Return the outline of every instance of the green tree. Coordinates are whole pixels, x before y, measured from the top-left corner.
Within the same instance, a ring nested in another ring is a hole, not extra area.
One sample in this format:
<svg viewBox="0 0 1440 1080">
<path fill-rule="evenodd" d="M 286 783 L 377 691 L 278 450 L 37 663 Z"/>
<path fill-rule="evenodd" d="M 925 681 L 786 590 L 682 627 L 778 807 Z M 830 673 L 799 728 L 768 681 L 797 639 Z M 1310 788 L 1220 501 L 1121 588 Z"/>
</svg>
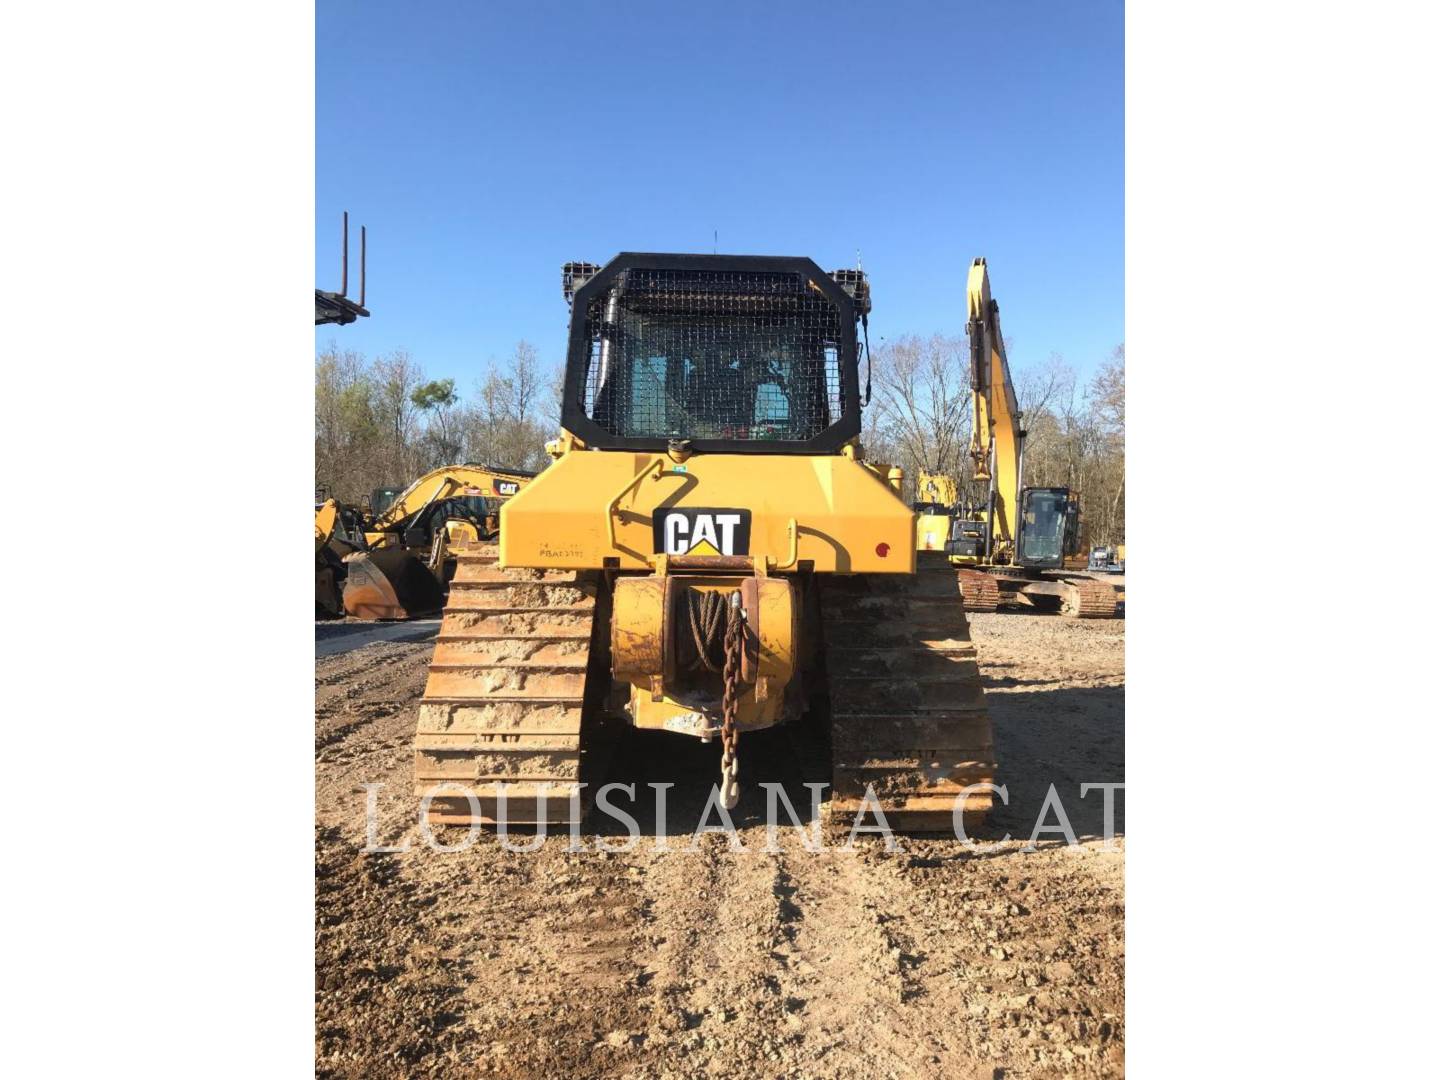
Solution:
<svg viewBox="0 0 1440 1080">
<path fill-rule="evenodd" d="M 421 437 L 422 451 L 431 467 L 455 463 L 460 456 L 461 446 L 453 416 L 459 397 L 455 389 L 455 380 L 446 378 L 421 384 L 411 392 L 410 400 L 430 421 Z"/>
</svg>

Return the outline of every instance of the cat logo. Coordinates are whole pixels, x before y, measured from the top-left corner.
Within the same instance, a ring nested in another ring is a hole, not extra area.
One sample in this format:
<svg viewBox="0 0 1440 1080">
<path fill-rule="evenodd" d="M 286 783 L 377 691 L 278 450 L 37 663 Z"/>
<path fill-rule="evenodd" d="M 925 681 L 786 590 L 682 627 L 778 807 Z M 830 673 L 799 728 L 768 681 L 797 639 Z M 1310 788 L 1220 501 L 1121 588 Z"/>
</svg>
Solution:
<svg viewBox="0 0 1440 1080">
<path fill-rule="evenodd" d="M 519 485 L 517 481 L 501 480 L 497 480 L 494 485 L 496 494 L 502 496 L 510 496 L 516 494 L 519 489 Z"/>
<path fill-rule="evenodd" d="M 749 555 L 751 515 L 749 510 L 724 508 L 674 508 L 657 508 L 654 519 L 654 553 L 669 555 L 718 556 Z"/>
</svg>

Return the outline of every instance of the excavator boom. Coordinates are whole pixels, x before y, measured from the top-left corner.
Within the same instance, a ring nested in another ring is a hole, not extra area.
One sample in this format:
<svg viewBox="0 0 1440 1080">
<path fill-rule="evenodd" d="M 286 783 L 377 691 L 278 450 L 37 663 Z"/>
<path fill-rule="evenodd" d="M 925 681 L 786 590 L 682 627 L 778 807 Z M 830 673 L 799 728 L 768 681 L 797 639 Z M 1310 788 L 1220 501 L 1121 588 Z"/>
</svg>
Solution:
<svg viewBox="0 0 1440 1080">
<path fill-rule="evenodd" d="M 454 497 L 476 497 L 502 499 L 515 495 L 535 474 L 518 470 L 503 470 L 485 466 L 467 464 L 446 466 L 432 470 L 415 480 L 375 517 L 367 529 L 367 533 L 395 532 L 435 503 Z"/>
<path fill-rule="evenodd" d="M 344 608 L 350 616 L 367 619 L 405 619 L 439 611 L 454 567 L 453 549 L 462 544 L 493 540 L 499 531 L 499 505 L 520 491 L 535 475 L 524 471 L 465 464 L 434 468 L 411 483 L 370 521 L 364 533 L 369 550 L 346 558 Z"/>
<path fill-rule="evenodd" d="M 1020 426 L 1021 414 L 1010 376 L 999 319 L 999 309 L 991 294 L 986 259 L 976 258 L 970 270 L 967 285 L 968 325 L 971 365 L 972 428 L 970 454 L 974 463 L 974 480 L 989 482 L 987 513 L 990 520 L 990 557 L 1003 559 L 1014 544 L 1016 532 L 1015 514 L 1025 433 Z"/>
</svg>

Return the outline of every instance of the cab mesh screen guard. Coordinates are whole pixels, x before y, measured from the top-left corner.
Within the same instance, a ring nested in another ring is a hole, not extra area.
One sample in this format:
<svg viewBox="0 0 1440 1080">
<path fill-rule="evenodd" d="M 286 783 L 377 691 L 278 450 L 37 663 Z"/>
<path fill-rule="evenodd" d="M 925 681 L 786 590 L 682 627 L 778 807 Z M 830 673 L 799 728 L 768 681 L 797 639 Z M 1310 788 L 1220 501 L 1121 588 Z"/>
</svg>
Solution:
<svg viewBox="0 0 1440 1080">
<path fill-rule="evenodd" d="M 689 440 L 698 451 L 819 452 L 835 450 L 860 430 L 855 327 L 857 290 L 868 311 L 868 288 L 860 274 L 844 271 L 840 282 L 807 259 L 622 254 L 598 271 L 574 292 L 564 405 L 564 425 L 591 446 L 661 450 L 674 440 Z"/>
</svg>

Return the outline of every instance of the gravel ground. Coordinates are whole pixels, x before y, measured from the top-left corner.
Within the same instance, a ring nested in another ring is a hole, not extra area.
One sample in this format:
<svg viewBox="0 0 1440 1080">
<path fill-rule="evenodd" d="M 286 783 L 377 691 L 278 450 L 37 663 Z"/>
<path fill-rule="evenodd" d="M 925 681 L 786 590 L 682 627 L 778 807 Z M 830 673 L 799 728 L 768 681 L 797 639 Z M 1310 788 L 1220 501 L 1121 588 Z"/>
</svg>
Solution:
<svg viewBox="0 0 1440 1080">
<path fill-rule="evenodd" d="M 384 642 L 316 660 L 316 1055 L 320 1076 L 827 1077 L 981 1077 L 1118 1076 L 1123 1074 L 1123 792 L 1116 794 L 1114 842 L 1105 845 L 1102 791 L 1080 798 L 1080 784 L 1123 781 L 1124 621 L 1081 622 L 1035 615 L 997 614 L 971 617 L 995 721 L 999 775 L 1011 798 L 993 814 L 989 852 L 972 852 L 953 840 L 904 838 L 892 853 L 876 838 L 810 853 L 789 828 L 767 854 L 761 781 L 783 782 L 797 808 L 809 806 L 791 744 L 777 732 L 747 736 L 740 750 L 747 791 L 735 815 L 742 852 L 714 832 L 684 851 L 716 772 L 717 749 L 680 736 L 631 734 L 621 746 L 611 780 L 670 780 L 667 852 L 654 835 L 655 814 L 636 813 L 645 834 L 630 852 L 567 851 L 567 837 L 548 837 L 533 855 L 505 851 L 491 834 L 452 854 L 429 849 L 417 829 L 409 746 L 431 644 Z M 1070 848 L 1055 830 L 1024 850 L 1052 783 L 1080 843 Z M 380 842 L 404 853 L 364 854 L 366 784 L 376 784 Z M 464 830 L 447 829 L 439 840 L 463 841 Z"/>
</svg>

